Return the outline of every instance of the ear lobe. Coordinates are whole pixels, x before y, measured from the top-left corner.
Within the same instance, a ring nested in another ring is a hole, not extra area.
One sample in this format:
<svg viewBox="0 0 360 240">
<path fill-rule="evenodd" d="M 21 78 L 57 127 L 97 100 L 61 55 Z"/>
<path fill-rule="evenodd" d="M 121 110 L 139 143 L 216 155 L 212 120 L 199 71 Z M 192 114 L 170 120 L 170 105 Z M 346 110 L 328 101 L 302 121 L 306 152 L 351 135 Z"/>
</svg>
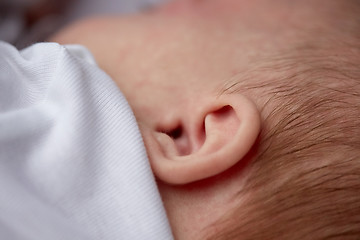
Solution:
<svg viewBox="0 0 360 240">
<path fill-rule="evenodd" d="M 230 168 L 243 158 L 251 149 L 256 140 L 260 130 L 260 116 L 255 104 L 243 95 L 238 94 L 236 95 L 225 95 L 209 104 L 200 107 L 198 112 L 193 111 L 189 107 L 188 113 L 180 112 L 174 129 L 155 131 L 143 131 L 143 135 L 154 174 L 161 180 L 169 184 L 185 184 L 217 175 Z"/>
</svg>

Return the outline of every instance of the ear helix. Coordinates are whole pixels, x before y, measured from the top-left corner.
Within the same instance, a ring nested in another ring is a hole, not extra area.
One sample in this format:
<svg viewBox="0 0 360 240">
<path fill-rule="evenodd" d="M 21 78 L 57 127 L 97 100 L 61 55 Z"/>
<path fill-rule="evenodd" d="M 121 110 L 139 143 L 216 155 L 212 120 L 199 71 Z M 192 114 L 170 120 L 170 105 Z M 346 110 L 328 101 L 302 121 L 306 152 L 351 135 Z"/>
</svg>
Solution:
<svg viewBox="0 0 360 240">
<path fill-rule="evenodd" d="M 174 127 L 166 131 L 156 132 L 152 134 L 152 139 L 149 137 L 144 137 L 148 151 L 151 165 L 156 176 L 163 181 L 170 184 L 184 184 L 210 177 L 221 173 L 234 165 L 245 156 L 255 142 L 260 130 L 260 120 L 259 113 L 254 103 L 247 98 L 239 94 L 235 96 L 229 96 L 223 97 L 202 108 L 201 112 L 180 113 L 179 115 L 183 117 Z"/>
</svg>

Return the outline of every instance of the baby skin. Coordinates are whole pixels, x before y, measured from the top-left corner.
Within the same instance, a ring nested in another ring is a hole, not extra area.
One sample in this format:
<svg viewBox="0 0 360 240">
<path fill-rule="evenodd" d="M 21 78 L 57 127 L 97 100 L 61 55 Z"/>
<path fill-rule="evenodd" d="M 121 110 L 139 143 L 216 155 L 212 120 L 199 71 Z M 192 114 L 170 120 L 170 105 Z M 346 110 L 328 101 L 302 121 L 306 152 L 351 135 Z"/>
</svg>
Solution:
<svg viewBox="0 0 360 240">
<path fill-rule="evenodd" d="M 254 0 L 179 0 L 144 13 L 126 17 L 110 16 L 87 19 L 73 24 L 61 31 L 50 40 L 64 44 L 83 44 L 91 51 L 100 67 L 111 76 L 127 99 L 136 117 L 169 219 L 176 240 L 215 239 L 360 239 L 360 20 L 360 5 L 357 1 L 299 0 Z"/>
</svg>

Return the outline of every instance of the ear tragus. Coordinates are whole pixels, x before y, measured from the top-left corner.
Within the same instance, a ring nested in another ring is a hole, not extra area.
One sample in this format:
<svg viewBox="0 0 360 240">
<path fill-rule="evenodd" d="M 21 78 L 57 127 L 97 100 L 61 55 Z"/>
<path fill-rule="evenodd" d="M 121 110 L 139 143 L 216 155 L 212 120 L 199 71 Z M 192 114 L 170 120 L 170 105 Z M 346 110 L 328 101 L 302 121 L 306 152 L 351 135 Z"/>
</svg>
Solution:
<svg viewBox="0 0 360 240">
<path fill-rule="evenodd" d="M 151 133 L 143 135 L 146 144 L 152 168 L 156 176 L 161 180 L 170 184 L 185 184 L 213 176 L 225 171 L 243 159 L 253 146 L 260 131 L 260 116 L 255 104 L 248 98 L 239 94 L 234 95 L 226 95 L 207 103 L 200 107 L 201 111 L 196 112 L 195 110 L 187 113 L 179 113 L 179 120 L 173 129 L 163 130 L 158 129 Z"/>
</svg>

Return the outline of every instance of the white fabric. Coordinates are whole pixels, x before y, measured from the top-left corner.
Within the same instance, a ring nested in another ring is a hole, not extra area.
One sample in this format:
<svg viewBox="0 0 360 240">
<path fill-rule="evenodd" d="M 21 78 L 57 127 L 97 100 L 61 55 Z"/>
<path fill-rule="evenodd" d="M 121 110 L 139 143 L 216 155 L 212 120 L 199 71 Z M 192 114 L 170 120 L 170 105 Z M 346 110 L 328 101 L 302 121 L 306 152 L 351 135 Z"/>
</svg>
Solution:
<svg viewBox="0 0 360 240">
<path fill-rule="evenodd" d="M 95 65 L 90 53 L 80 46 L 64 47 L 54 43 L 45 43 L 37 44 L 20 52 L 8 44 L 0 42 L 0 229 L 0 239 L 13 240 L 47 240 L 70 239 L 135 240 L 140 239 L 167 240 L 172 238 L 168 222 L 146 155 L 141 136 L 132 112 L 125 99 L 111 79 Z"/>
</svg>

